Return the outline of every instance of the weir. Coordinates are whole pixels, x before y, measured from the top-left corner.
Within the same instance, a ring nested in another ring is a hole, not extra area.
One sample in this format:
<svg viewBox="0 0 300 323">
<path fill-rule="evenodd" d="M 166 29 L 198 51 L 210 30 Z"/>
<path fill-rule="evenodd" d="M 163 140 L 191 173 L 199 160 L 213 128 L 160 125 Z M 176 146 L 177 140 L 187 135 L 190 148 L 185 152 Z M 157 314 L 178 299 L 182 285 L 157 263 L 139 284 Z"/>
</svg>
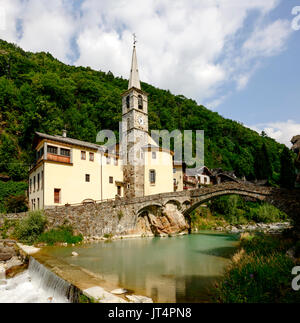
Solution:
<svg viewBox="0 0 300 323">
<path fill-rule="evenodd" d="M 57 302 L 73 302 L 73 293 L 69 292 L 72 290 L 72 285 L 66 281 L 59 277 L 50 270 L 36 260 L 32 257 L 30 257 L 28 269 L 29 275 L 31 277 L 31 281 L 33 285 L 40 290 L 41 289 L 45 291 L 51 297 Z"/>
<path fill-rule="evenodd" d="M 0 303 L 12 302 L 15 303 L 67 303 L 78 302 L 78 297 L 80 293 L 79 289 L 77 288 L 69 282 L 61 278 L 37 260 L 31 256 L 29 259 L 28 269 L 12 278 L 2 280 L 0 286 Z"/>
</svg>

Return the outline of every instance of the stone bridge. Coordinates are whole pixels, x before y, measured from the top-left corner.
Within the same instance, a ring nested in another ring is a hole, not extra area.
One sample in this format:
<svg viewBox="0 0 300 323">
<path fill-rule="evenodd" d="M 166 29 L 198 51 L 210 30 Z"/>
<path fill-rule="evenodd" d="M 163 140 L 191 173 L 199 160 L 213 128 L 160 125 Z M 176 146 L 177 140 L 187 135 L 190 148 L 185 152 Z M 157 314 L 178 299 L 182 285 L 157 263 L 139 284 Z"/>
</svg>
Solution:
<svg viewBox="0 0 300 323">
<path fill-rule="evenodd" d="M 97 204 L 90 204 L 86 205 L 58 207 L 45 210 L 49 223 L 49 227 L 54 227 L 58 225 L 71 224 L 78 233 L 82 233 L 85 236 L 100 237 L 106 234 L 121 235 L 159 235 L 188 232 L 189 226 L 187 219 L 190 213 L 202 204 L 209 200 L 219 196 L 235 194 L 248 197 L 267 202 L 285 212 L 292 218 L 296 220 L 300 219 L 300 190 L 289 190 L 265 187 L 258 186 L 244 183 L 224 183 L 219 185 L 203 187 L 197 190 L 189 191 L 174 192 L 149 196 L 130 199 L 122 198 Z"/>
</svg>

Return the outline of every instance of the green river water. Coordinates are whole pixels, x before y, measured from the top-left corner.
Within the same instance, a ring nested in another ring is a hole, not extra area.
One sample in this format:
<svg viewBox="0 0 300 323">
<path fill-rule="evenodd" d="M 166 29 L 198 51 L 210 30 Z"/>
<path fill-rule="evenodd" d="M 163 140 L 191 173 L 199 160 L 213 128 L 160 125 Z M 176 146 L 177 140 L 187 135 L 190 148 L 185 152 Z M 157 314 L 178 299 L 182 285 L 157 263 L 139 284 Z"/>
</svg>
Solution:
<svg viewBox="0 0 300 323">
<path fill-rule="evenodd" d="M 204 232 L 203 233 L 166 238 L 148 238 L 126 239 L 109 242 L 103 242 L 75 247 L 55 247 L 47 249 L 47 253 L 70 264 L 80 266 L 101 276 L 101 278 L 112 283 L 112 285 L 127 289 L 137 294 L 150 297 L 156 302 L 209 302 L 214 292 L 215 283 L 221 276 L 237 246 L 237 236 Z M 75 251 L 80 255 L 77 257 L 71 257 L 71 251 Z"/>
</svg>

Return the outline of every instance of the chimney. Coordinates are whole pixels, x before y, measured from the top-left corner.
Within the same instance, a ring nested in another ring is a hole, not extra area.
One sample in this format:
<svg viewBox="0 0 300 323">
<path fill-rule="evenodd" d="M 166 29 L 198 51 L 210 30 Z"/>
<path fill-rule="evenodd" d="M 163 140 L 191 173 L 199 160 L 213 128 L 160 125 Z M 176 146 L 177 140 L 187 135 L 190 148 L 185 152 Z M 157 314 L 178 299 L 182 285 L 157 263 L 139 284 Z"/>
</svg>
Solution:
<svg viewBox="0 0 300 323">
<path fill-rule="evenodd" d="M 64 129 L 62 132 L 62 135 L 65 139 L 67 136 L 67 130 Z"/>
</svg>

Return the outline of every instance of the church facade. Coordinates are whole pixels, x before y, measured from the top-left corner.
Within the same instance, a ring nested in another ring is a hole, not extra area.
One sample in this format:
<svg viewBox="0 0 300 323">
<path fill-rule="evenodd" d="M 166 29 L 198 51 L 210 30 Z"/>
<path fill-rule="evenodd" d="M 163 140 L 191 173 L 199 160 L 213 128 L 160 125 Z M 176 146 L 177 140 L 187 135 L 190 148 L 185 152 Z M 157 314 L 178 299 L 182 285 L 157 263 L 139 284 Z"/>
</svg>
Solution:
<svg viewBox="0 0 300 323">
<path fill-rule="evenodd" d="M 98 202 L 119 197 L 125 197 L 129 198 L 138 197 L 181 190 L 183 189 L 183 178 L 182 167 L 173 164 L 173 152 L 162 148 L 149 136 L 148 121 L 148 94 L 141 89 L 138 68 L 136 50 L 134 45 L 128 89 L 122 94 L 122 142 L 112 151 L 104 146 L 69 138 L 64 130 L 62 136 L 45 134 L 37 132 L 34 141 L 36 152 L 36 162 L 29 173 L 29 184 L 28 197 L 31 210 L 44 209 L 50 207 L 77 204 L 94 201 Z"/>
</svg>

